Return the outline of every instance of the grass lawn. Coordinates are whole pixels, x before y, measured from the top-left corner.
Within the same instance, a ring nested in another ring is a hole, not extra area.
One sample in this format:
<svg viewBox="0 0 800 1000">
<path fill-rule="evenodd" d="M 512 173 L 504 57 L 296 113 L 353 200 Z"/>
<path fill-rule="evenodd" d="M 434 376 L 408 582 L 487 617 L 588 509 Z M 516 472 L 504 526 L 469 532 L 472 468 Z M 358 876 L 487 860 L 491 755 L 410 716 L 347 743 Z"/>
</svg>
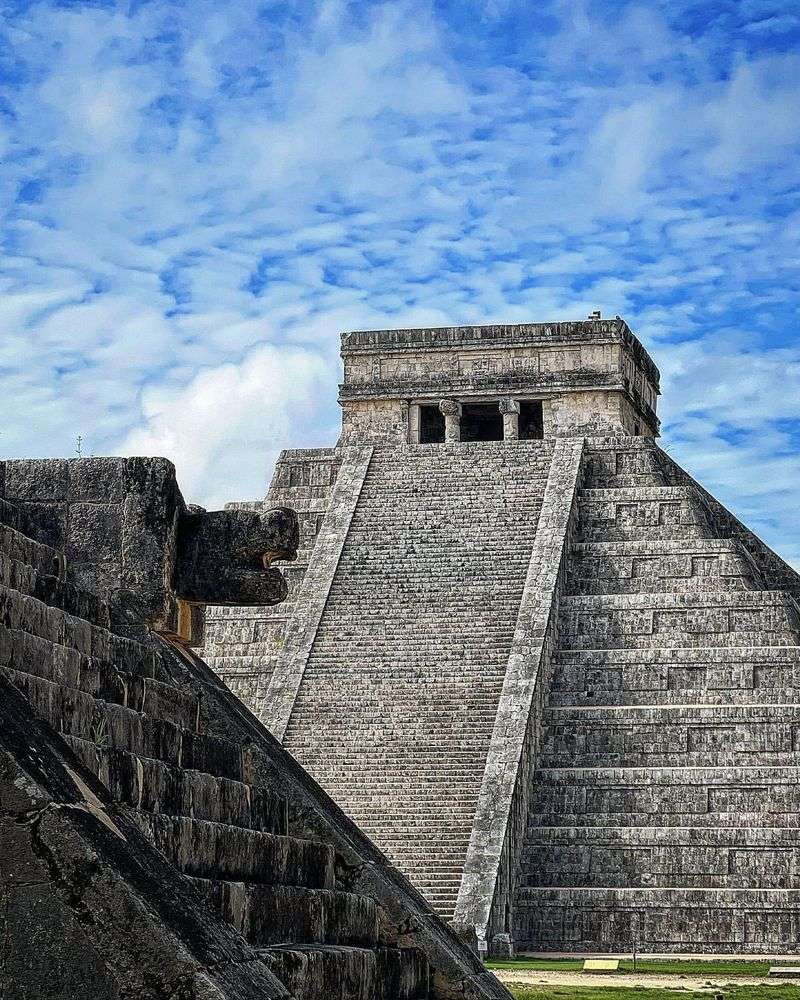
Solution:
<svg viewBox="0 0 800 1000">
<path fill-rule="evenodd" d="M 713 1000 L 714 993 L 698 993 L 679 990 L 652 988 L 631 988 L 609 986 L 595 987 L 563 986 L 526 986 L 509 986 L 510 991 L 517 1000 L 549 1000 L 549 998 L 566 998 L 566 1000 L 687 1000 L 692 997 Z M 800 986 L 774 985 L 766 984 L 755 986 L 730 986 L 720 987 L 717 992 L 723 994 L 726 1000 L 800 1000 Z"/>
<path fill-rule="evenodd" d="M 727 976 L 767 976 L 770 965 L 799 964 L 761 961 L 713 960 L 638 960 L 636 964 L 636 973 L 643 974 L 685 975 L 714 977 Z M 496 960 L 486 962 L 489 969 L 580 972 L 583 966 L 583 959 L 549 959 L 522 958 L 511 960 Z M 624 958 L 620 963 L 620 972 L 634 972 L 633 960 Z"/>
</svg>

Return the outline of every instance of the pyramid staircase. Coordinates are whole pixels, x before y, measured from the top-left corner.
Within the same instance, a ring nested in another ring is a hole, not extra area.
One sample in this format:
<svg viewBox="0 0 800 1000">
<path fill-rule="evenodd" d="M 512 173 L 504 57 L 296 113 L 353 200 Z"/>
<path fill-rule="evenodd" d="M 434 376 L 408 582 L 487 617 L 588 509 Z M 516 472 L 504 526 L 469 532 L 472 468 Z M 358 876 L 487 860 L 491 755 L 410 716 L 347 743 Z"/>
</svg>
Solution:
<svg viewBox="0 0 800 1000">
<path fill-rule="evenodd" d="M 2 783 L 14 767 L 22 775 L 41 774 L 50 760 L 52 795 L 66 773 L 81 792 L 78 813 L 68 794 L 51 816 L 79 816 L 79 837 L 95 837 L 83 875 L 106 862 L 148 915 L 159 909 L 167 938 L 213 971 L 218 997 L 271 996 L 349 1000 L 418 1000 L 441 995 L 506 996 L 383 857 L 236 700 L 200 660 L 160 639 L 146 645 L 108 631 L 107 608 L 70 584 L 63 554 L 36 541 L 23 511 L 0 500 L 0 792 L 5 816 L 16 794 Z M 7 900 L 6 942 L 0 949 L 0 992 L 5 996 L 60 996 L 57 976 L 44 965 L 47 939 L 31 933 L 46 905 L 46 876 L 37 885 L 0 865 L 0 889 Z M 149 943 L 132 943 L 118 933 L 108 969 L 118 965 L 132 996 L 157 997 L 172 973 L 166 950 L 154 968 L 141 968 Z M 78 897 L 95 892 L 93 880 L 59 875 L 55 880 L 80 924 L 92 924 L 91 909 Z M 0 826 L 0 853 L 9 858 L 22 826 Z M 222 974 L 221 943 L 238 957 L 234 972 Z M 72 835 L 61 832 L 49 849 L 55 854 L 71 850 Z M 98 980 L 73 995 L 105 997 Z M 28 915 L 14 930 L 13 912 Z M 139 963 L 124 951 L 140 949 Z M 194 996 L 185 981 L 181 996 Z M 76 945 L 63 962 L 75 961 Z M 18 942 L 31 937 L 27 952 Z M 6 954 L 8 939 L 18 943 Z"/>
<path fill-rule="evenodd" d="M 452 918 L 486 760 L 552 456 L 553 442 L 523 441 L 375 447 L 324 606 L 283 740 L 285 746 L 404 872 L 444 918 Z"/>
<path fill-rule="evenodd" d="M 534 785 L 515 908 L 517 948 L 538 951 L 627 951 L 634 947 L 653 952 L 798 952 L 800 893 L 800 793 L 798 789 L 800 621 L 793 593 L 766 588 L 764 573 L 734 531 L 722 537 L 711 499 L 654 446 L 611 439 L 590 445 L 588 478 L 579 496 L 579 519 L 560 616 L 559 640 Z"/>
</svg>

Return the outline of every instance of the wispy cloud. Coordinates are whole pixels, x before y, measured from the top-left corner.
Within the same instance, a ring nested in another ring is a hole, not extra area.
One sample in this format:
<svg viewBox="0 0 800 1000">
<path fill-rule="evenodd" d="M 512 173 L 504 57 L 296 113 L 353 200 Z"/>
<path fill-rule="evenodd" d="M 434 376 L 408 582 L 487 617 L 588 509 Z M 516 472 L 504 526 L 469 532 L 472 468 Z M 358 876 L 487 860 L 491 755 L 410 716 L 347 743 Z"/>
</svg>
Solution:
<svg viewBox="0 0 800 1000">
<path fill-rule="evenodd" d="M 579 316 L 594 308 L 627 316 L 665 369 L 665 443 L 723 499 L 758 523 L 774 546 L 799 558 L 800 535 L 787 505 L 800 480 L 796 457 L 800 353 L 797 331 L 800 100 L 800 24 L 789 4 L 756 0 L 715 4 L 576 2 L 321 2 L 298 5 L 218 2 L 69 5 L 54 1 L 17 5 L 5 22 L 0 182 L 7 211 L 2 261 L 0 372 L 3 406 L 2 448 L 6 454 L 66 454 L 79 432 L 96 453 L 140 449 L 174 457 L 189 498 L 213 503 L 263 492 L 270 462 L 281 445 L 328 443 L 335 437 L 338 332 L 345 327 Z"/>
</svg>

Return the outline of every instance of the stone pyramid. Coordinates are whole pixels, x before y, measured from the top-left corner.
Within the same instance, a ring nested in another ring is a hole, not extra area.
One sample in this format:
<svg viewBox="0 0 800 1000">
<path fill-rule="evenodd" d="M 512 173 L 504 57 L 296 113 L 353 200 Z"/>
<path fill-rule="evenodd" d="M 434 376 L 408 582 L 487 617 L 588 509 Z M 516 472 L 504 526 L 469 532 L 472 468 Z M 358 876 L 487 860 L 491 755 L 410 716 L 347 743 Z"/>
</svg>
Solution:
<svg viewBox="0 0 800 1000">
<path fill-rule="evenodd" d="M 593 316 L 585 322 L 360 332 L 343 335 L 342 434 L 337 448 L 282 452 L 266 501 L 232 505 L 253 511 L 283 503 L 299 511 L 302 537 L 286 603 L 273 609 L 216 608 L 207 621 L 205 653 L 211 665 L 467 941 L 485 953 L 603 951 L 797 953 L 799 945 L 800 795 L 797 790 L 800 719 L 796 696 L 799 663 L 798 575 L 657 447 L 659 371 L 624 321 Z"/>
</svg>

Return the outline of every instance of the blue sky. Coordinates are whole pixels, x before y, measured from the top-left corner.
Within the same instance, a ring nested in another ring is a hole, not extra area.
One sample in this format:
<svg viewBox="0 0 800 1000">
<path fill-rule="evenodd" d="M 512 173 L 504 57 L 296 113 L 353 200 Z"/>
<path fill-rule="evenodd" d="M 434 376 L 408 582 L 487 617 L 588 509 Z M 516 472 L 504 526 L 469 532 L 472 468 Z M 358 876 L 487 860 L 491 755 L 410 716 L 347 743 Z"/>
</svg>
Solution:
<svg viewBox="0 0 800 1000">
<path fill-rule="evenodd" d="M 86 453 L 164 453 L 176 462 L 187 499 L 212 505 L 262 494 L 279 448 L 333 443 L 337 430 L 338 334 L 347 328 L 580 318 L 595 308 L 629 319 L 663 370 L 664 446 L 783 554 L 800 564 L 800 338 L 798 332 L 800 185 L 800 20 L 795 3 L 768 0 L 615 2 L 476 0 L 392 2 L 192 3 L 8 3 L 3 4 L 0 186 L 5 217 L 0 272 L 0 448 L 5 455 L 70 455 L 80 433 Z"/>
</svg>

